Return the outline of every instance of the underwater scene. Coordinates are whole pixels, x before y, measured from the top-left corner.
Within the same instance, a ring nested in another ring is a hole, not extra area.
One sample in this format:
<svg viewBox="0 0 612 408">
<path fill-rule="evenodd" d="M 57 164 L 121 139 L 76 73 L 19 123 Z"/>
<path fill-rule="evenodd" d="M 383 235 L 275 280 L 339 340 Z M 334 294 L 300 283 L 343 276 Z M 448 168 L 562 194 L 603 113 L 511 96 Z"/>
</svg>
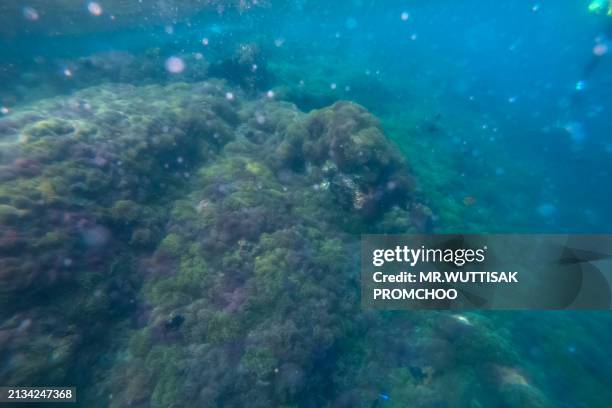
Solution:
<svg viewBox="0 0 612 408">
<path fill-rule="evenodd" d="M 612 313 L 605 311 L 365 311 L 360 307 L 360 234 L 443 233 L 612 233 L 612 29 L 612 3 L 607 0 L 344 0 L 1 0 L 0 5 L 0 386 L 76 386 L 78 402 L 43 405 L 94 407 L 294 407 L 367 408 L 612 407 Z"/>
</svg>

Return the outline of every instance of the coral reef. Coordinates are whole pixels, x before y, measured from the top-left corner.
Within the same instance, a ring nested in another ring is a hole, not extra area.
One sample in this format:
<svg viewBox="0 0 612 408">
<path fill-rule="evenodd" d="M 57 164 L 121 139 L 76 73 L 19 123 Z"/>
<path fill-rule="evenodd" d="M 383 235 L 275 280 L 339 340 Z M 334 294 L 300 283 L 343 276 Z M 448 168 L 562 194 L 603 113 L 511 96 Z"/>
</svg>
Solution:
<svg viewBox="0 0 612 408">
<path fill-rule="evenodd" d="M 383 136 L 376 120 L 360 106 L 345 102 L 305 115 L 293 106 L 264 98 L 247 102 L 238 97 L 229 104 L 236 117 L 218 111 L 233 121 L 230 135 L 189 179 L 189 193 L 176 202 L 167 223 L 168 235 L 162 240 L 146 267 L 141 303 L 146 320 L 135 332 L 130 359 L 118 369 L 117 383 L 136 382 L 151 390 L 152 395 L 144 395 L 133 386 L 113 396 L 112 407 L 149 401 L 154 406 L 184 405 L 217 406 L 276 406 L 309 399 L 314 403 L 321 395 L 308 396 L 315 384 L 333 383 L 328 370 L 321 370 L 322 361 L 334 358 L 336 344 L 350 332 L 357 309 L 356 255 L 351 249 L 355 241 L 353 233 L 382 231 L 384 214 L 392 210 L 410 219 L 410 208 L 415 200 L 407 166 Z M 405 231 L 418 230 L 408 221 Z"/>
<path fill-rule="evenodd" d="M 384 136 L 376 119 L 361 106 L 345 101 L 308 113 L 264 95 L 255 99 L 221 81 L 144 86 L 104 85 L 80 91 L 71 96 L 41 101 L 1 119 L 0 196 L 0 344 L 5 351 L 0 361 L 0 383 L 15 385 L 38 383 L 78 385 L 85 406 L 142 407 L 217 406 L 231 407 L 308 406 L 371 407 L 383 399 L 391 406 L 510 406 L 552 406 L 539 381 L 528 376 L 510 340 L 511 336 L 483 317 L 430 312 L 416 315 L 361 312 L 358 299 L 358 245 L 360 233 L 419 232 L 433 229 L 434 215 L 423 203 L 404 159 Z M 449 387 L 456 391 L 451 402 L 443 397 Z"/>
</svg>

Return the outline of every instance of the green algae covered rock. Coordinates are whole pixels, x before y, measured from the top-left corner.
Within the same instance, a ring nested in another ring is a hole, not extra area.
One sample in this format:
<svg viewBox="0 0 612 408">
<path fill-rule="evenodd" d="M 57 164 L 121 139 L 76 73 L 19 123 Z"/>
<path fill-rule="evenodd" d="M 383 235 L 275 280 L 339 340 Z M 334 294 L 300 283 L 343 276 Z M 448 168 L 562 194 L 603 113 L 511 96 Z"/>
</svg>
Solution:
<svg viewBox="0 0 612 408">
<path fill-rule="evenodd" d="M 231 104 L 221 103 L 213 107 L 229 126 L 237 126 L 232 139 L 204 155 L 187 182 L 186 192 L 171 208 L 166 230 L 171 231 L 161 240 L 152 259 L 152 273 L 144 279 L 143 306 L 150 318 L 141 331 L 149 333 L 153 347 L 145 356 L 141 347 L 133 359 L 118 366 L 118 371 L 132 372 L 137 367 L 148 372 L 157 372 L 150 354 L 163 355 L 179 346 L 182 350 L 180 370 L 198 375 L 182 375 L 181 384 L 175 385 L 175 372 L 161 372 L 154 376 L 151 404 L 163 407 L 170 393 L 167 383 L 179 387 L 181 397 L 196 405 L 259 406 L 292 405 L 307 386 L 305 377 L 319 383 L 332 382 L 331 372 L 319 370 L 313 362 L 333 349 L 357 325 L 351 314 L 358 313 L 357 284 L 353 272 L 357 258 L 349 249 L 353 231 L 375 232 L 389 210 L 407 213 L 415 200 L 406 164 L 382 135 L 376 120 L 360 106 L 344 103 L 306 115 L 291 105 L 263 99 L 251 101 L 236 98 Z M 127 404 L 132 399 L 128 394 L 114 397 L 115 407 Z M 418 229 L 407 216 L 401 227 Z M 204 143 L 208 143 L 206 126 L 202 126 Z M 279 374 L 285 371 L 293 376 L 285 379 Z M 138 330 L 131 338 L 141 338 Z M 236 115 L 225 112 L 232 107 Z"/>
<path fill-rule="evenodd" d="M 376 119 L 356 103 L 342 102 L 305 114 L 292 105 L 269 98 L 252 99 L 222 82 L 209 82 L 160 86 L 103 86 L 84 90 L 69 97 L 42 101 L 10 116 L 12 129 L 3 134 L 16 156 L 2 159 L 4 181 L 1 189 L 0 290 L 2 322 L 0 339 L 9 359 L 0 369 L 1 384 L 35 383 L 52 377 L 57 383 L 77 383 L 86 406 L 223 406 L 227 407 L 312 406 L 373 406 L 383 391 L 391 396 L 388 406 L 437 406 L 444 389 L 456 389 L 455 406 L 546 405 L 549 400 L 536 383 L 522 374 L 520 354 L 513 352 L 509 333 L 497 332 L 484 318 L 438 314 L 411 315 L 363 313 L 359 308 L 358 239 L 360 233 L 417 232 L 431 230 L 434 217 L 416 192 L 408 164 L 384 135 Z M 45 305 L 33 301 L 44 294 Z M 100 390 L 110 398 L 99 401 Z M 483 376 L 489 380 L 474 388 Z M 29 137 L 18 137 L 27 128 Z"/>
</svg>

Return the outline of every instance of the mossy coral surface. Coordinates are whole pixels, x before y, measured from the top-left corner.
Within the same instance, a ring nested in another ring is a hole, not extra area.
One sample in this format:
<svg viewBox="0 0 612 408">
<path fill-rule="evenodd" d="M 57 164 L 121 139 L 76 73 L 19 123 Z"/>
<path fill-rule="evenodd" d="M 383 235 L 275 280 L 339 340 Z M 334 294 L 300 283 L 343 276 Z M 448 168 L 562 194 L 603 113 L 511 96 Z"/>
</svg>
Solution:
<svg viewBox="0 0 612 408">
<path fill-rule="evenodd" d="M 425 204 L 407 162 L 385 136 L 376 118 L 359 105 L 342 101 L 306 114 L 292 104 L 265 97 L 250 97 L 221 81 L 198 83 L 142 86 L 108 85 L 86 89 L 68 97 L 40 101 L 1 120 L 0 131 L 7 148 L 0 160 L 0 303 L 0 344 L 5 352 L 0 367 L 0 384 L 77 384 L 85 406 L 208 407 L 334 406 L 371 408 L 385 394 L 392 406 L 441 406 L 446 389 L 452 388 L 454 406 L 551 406 L 544 379 L 525 376 L 522 360 L 510 340 L 514 334 L 500 331 L 485 317 L 431 313 L 415 315 L 367 313 L 360 310 L 358 284 L 358 234 L 422 232 L 435 228 L 435 215 Z"/>
</svg>

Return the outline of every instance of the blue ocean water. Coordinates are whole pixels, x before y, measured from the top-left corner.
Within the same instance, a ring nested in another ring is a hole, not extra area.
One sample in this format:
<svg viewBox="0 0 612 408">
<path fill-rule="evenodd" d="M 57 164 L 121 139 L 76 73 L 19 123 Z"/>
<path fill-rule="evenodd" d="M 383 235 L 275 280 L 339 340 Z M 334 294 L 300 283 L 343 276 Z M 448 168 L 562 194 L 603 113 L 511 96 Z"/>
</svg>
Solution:
<svg viewBox="0 0 612 408">
<path fill-rule="evenodd" d="M 394 232 L 609 233 L 612 229 L 610 177 L 612 145 L 609 111 L 612 107 L 612 20 L 603 1 L 598 9 L 586 0 L 540 1 L 290 1 L 104 0 L 88 2 L 6 0 L 0 6 L 0 215 L 2 238 L 0 242 L 0 346 L 0 385 L 77 385 L 87 406 L 479 407 L 608 407 L 612 402 L 612 368 L 609 361 L 612 317 L 606 312 L 403 313 L 371 314 L 358 311 L 354 249 L 359 233 Z"/>
</svg>

